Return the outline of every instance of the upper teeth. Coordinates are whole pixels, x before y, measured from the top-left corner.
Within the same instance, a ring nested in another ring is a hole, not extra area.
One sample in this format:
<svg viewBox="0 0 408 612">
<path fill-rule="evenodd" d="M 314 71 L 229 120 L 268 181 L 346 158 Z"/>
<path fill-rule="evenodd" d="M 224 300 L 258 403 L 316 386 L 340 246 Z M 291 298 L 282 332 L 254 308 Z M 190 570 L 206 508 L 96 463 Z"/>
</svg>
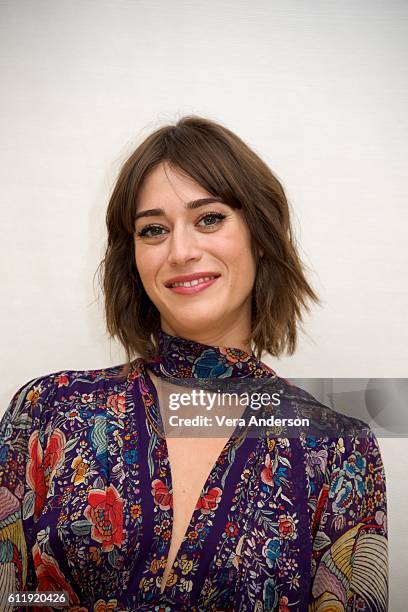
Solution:
<svg viewBox="0 0 408 612">
<path fill-rule="evenodd" d="M 209 277 L 204 277 L 190 281 L 184 282 L 176 282 L 171 285 L 171 287 L 183 286 L 188 287 L 194 286 L 205 281 L 207 281 L 215 278 L 215 276 L 207 276 Z"/>
</svg>

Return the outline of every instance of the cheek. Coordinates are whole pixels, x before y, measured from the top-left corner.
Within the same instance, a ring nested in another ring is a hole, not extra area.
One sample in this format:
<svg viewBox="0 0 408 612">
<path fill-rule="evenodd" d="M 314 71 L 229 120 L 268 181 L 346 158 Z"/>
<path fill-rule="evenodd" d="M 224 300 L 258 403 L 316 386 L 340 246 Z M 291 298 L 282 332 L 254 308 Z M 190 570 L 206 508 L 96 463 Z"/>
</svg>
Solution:
<svg viewBox="0 0 408 612">
<path fill-rule="evenodd" d="M 245 227 L 237 227 L 223 242 L 219 251 L 221 257 L 242 280 L 244 284 L 250 283 L 253 275 L 256 271 L 256 262 L 251 247 L 251 237 Z"/>
<path fill-rule="evenodd" d="M 142 246 L 135 247 L 135 262 L 138 272 L 143 284 L 146 288 L 152 284 L 158 268 L 159 264 L 155 255 L 156 254 L 151 252 L 147 253 L 142 244 Z"/>
</svg>

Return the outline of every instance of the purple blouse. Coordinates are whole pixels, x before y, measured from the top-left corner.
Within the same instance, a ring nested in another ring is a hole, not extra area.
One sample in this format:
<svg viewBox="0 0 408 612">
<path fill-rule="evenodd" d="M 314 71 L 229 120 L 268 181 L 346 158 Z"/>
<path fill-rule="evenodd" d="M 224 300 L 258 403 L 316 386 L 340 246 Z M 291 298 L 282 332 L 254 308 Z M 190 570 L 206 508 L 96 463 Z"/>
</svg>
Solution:
<svg viewBox="0 0 408 612">
<path fill-rule="evenodd" d="M 60 371 L 31 380 L 15 393 L 0 424 L 0 589 L 3 596 L 14 591 L 67 591 L 71 612 L 155 611 L 222 612 L 388 610 L 387 524 L 385 474 L 377 439 L 362 421 L 352 420 L 366 429 L 365 435 L 304 435 L 286 437 L 268 429 L 256 437 L 230 438 L 215 463 L 200 494 L 162 595 L 159 587 L 171 543 L 173 512 L 171 475 L 166 440 L 157 433 L 160 417 L 157 394 L 148 370 L 165 379 L 262 379 L 285 390 L 299 406 L 340 418 L 338 414 L 284 379 L 256 357 L 238 349 L 209 346 L 160 332 L 158 357 L 149 361 L 139 358 L 133 361 L 128 375 L 122 373 L 122 366 L 86 371 Z"/>
</svg>

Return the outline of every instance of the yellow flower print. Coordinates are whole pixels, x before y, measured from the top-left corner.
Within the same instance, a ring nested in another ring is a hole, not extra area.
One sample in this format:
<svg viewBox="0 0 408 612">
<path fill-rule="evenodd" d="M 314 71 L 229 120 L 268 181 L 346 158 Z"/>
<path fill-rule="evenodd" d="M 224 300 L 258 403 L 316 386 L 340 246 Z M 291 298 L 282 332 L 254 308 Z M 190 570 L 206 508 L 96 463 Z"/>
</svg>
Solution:
<svg viewBox="0 0 408 612">
<path fill-rule="evenodd" d="M 152 589 L 153 585 L 153 578 L 146 579 L 145 577 L 143 578 L 142 578 L 139 584 L 139 588 L 146 592 L 150 591 Z"/>
<path fill-rule="evenodd" d="M 113 431 L 113 437 L 115 440 L 119 448 L 122 448 L 123 446 L 123 440 L 121 436 L 121 432 L 117 429 Z M 128 439 L 130 439 L 130 436 L 128 436 Z"/>
<path fill-rule="evenodd" d="M 345 452 L 345 450 L 344 441 L 342 437 L 340 437 L 337 442 L 336 445 L 335 450 L 335 454 L 340 456 L 341 454 Z"/>
<path fill-rule="evenodd" d="M 33 387 L 33 389 L 28 392 L 26 396 L 26 399 L 30 402 L 32 406 L 35 406 L 40 396 L 40 387 Z"/>
<path fill-rule="evenodd" d="M 94 605 L 93 611 L 96 612 L 110 612 L 114 611 L 117 606 L 117 599 L 110 599 L 107 603 L 104 599 L 99 599 Z"/>
<path fill-rule="evenodd" d="M 141 505 L 139 504 L 133 504 L 130 510 L 132 518 L 137 519 L 141 514 Z"/>
<path fill-rule="evenodd" d="M 186 579 L 182 577 L 180 580 L 179 589 L 180 591 L 185 592 L 191 592 L 193 585 L 193 581 L 191 580 L 186 580 Z"/>
<path fill-rule="evenodd" d="M 383 501 L 383 497 L 384 497 L 382 492 L 380 491 L 376 491 L 374 497 L 376 505 L 377 504 L 381 504 Z"/>
<path fill-rule="evenodd" d="M 74 474 L 72 476 L 71 480 L 75 486 L 79 484 L 84 483 L 89 470 L 89 462 L 85 459 L 79 455 L 72 461 L 71 466 L 74 470 Z"/>
<path fill-rule="evenodd" d="M 160 568 L 165 568 L 166 563 L 166 559 L 163 556 L 159 559 L 153 559 L 150 566 L 150 571 L 154 574 L 156 574 Z"/>
<path fill-rule="evenodd" d="M 187 558 L 185 554 L 183 554 L 181 558 L 180 565 L 183 576 L 187 574 L 192 570 L 193 566 L 193 562 L 192 560 Z"/>
<path fill-rule="evenodd" d="M 370 475 L 368 475 L 365 481 L 366 489 L 366 491 L 368 495 L 372 495 L 374 492 L 374 480 L 372 476 Z"/>
<path fill-rule="evenodd" d="M 272 451 L 274 449 L 276 444 L 276 440 L 273 438 L 268 438 L 267 443 L 269 452 L 270 451 Z"/>
<path fill-rule="evenodd" d="M 166 586 L 170 586 L 168 587 L 174 586 L 177 582 L 177 576 L 174 572 L 174 568 L 173 567 L 170 571 L 170 572 L 167 579 Z"/>
<path fill-rule="evenodd" d="M 93 561 L 98 565 L 100 564 L 102 560 L 101 556 L 101 552 L 99 548 L 94 546 L 91 546 L 89 549 L 91 560 Z"/>
</svg>

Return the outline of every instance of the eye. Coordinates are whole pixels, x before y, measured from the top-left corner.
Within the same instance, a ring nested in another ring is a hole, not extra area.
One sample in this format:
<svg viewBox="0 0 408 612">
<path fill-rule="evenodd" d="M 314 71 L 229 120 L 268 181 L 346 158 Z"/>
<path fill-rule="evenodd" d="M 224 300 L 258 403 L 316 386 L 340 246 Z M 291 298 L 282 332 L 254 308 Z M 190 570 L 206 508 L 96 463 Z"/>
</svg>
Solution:
<svg viewBox="0 0 408 612">
<path fill-rule="evenodd" d="M 165 229 L 160 226 L 156 225 L 150 225 L 146 226 L 141 230 L 137 232 L 137 236 L 140 237 L 145 237 L 152 238 L 157 237 L 162 235 L 161 233 L 157 233 L 156 229 L 157 230 L 163 230 Z M 149 232 L 153 232 L 154 233 L 149 233 Z"/>
<path fill-rule="evenodd" d="M 151 224 L 146 226 L 135 234 L 141 238 L 157 238 L 162 237 L 167 230 L 163 227 L 158 225 Z M 202 216 L 197 223 L 198 225 L 203 221 L 210 221 L 209 223 L 205 222 L 201 227 L 212 228 L 220 224 L 220 222 L 226 218 L 226 215 L 219 212 L 209 212 Z"/>
<path fill-rule="evenodd" d="M 206 223 L 205 222 L 204 227 L 211 227 L 215 225 L 218 225 L 222 220 L 226 218 L 226 215 L 223 214 L 218 212 L 209 212 L 211 213 L 207 213 L 199 220 L 199 224 L 202 221 L 210 219 L 215 219 L 218 221 L 216 222 L 210 223 Z"/>
</svg>

